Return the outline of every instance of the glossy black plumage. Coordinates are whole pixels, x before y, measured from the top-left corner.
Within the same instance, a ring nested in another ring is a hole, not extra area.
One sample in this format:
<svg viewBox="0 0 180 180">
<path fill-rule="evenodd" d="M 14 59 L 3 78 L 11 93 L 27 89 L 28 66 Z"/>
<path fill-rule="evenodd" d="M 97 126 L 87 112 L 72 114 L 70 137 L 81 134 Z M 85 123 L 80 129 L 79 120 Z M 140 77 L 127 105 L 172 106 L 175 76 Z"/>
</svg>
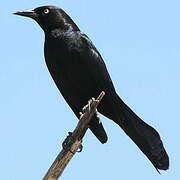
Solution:
<svg viewBox="0 0 180 180">
<path fill-rule="evenodd" d="M 25 11 L 14 13 L 16 14 L 33 18 L 42 28 L 45 33 L 45 40 L 44 53 L 47 66 L 51 75 L 59 90 L 78 118 L 79 117 L 79 113 L 83 107 L 91 97 L 97 97 L 101 91 L 105 91 L 106 94 L 98 108 L 98 111 L 105 116 L 117 123 L 136 144 L 152 163 L 157 170 L 159 169 L 166 170 L 169 166 L 169 158 L 164 148 L 158 132 L 139 118 L 120 98 L 117 94 L 103 60 L 101 56 L 93 44 L 87 36 L 83 34 L 72 20 L 62 9 L 52 6 L 43 6 L 29 11 Z M 90 129 L 103 144 L 107 141 L 107 136 L 102 124 L 95 116 L 90 123 Z"/>
</svg>

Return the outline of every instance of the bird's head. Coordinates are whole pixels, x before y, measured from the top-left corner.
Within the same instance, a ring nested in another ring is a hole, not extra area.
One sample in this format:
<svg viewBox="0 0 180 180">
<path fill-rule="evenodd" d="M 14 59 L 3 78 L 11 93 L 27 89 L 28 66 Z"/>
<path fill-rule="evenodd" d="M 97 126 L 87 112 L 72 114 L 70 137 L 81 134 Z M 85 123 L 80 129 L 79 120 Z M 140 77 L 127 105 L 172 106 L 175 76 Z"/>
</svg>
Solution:
<svg viewBox="0 0 180 180">
<path fill-rule="evenodd" d="M 69 16 L 60 8 L 53 6 L 44 6 L 33 9 L 24 11 L 20 11 L 13 14 L 18 15 L 32 18 L 33 19 L 38 23 L 45 32 L 53 30 L 58 28 L 64 31 L 68 30 L 69 28 L 73 28 L 74 31 L 78 31 L 79 29 L 77 26 Z"/>
</svg>

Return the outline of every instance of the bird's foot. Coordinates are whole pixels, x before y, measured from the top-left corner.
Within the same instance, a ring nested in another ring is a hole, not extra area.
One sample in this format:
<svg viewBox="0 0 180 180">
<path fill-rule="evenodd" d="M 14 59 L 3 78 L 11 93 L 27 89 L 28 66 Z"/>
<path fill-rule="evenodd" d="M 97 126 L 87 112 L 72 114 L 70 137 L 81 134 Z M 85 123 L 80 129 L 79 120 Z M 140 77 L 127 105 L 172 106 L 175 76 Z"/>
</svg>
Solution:
<svg viewBox="0 0 180 180">
<path fill-rule="evenodd" d="M 72 132 L 68 132 L 68 135 L 62 144 L 63 149 L 67 149 L 69 151 L 73 154 L 75 153 L 71 151 L 71 143 L 74 139 L 73 135 L 72 137 Z M 76 152 L 82 152 L 83 147 L 82 143 Z"/>
<path fill-rule="evenodd" d="M 67 149 L 68 150 L 72 153 L 74 154 L 74 152 L 72 152 L 70 146 L 70 141 L 71 143 L 73 139 L 72 132 L 68 132 L 68 135 L 62 144 L 63 149 Z"/>
</svg>

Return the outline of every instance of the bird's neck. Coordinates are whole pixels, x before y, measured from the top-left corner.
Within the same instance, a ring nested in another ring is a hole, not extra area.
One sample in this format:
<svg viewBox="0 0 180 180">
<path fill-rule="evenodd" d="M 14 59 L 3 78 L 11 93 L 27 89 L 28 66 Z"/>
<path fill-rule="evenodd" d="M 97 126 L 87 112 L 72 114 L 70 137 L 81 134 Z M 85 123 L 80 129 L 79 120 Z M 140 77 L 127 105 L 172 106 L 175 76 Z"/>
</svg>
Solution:
<svg viewBox="0 0 180 180">
<path fill-rule="evenodd" d="M 47 32 L 47 35 L 51 37 L 56 38 L 62 36 L 64 33 L 65 32 L 58 28 L 53 30 L 52 30 L 49 32 Z"/>
<path fill-rule="evenodd" d="M 67 24 L 62 27 L 64 28 L 60 27 L 54 28 L 55 29 L 45 31 L 45 34 L 49 36 L 58 37 L 70 32 L 73 32 L 74 30 L 72 26 L 68 24 Z"/>
</svg>

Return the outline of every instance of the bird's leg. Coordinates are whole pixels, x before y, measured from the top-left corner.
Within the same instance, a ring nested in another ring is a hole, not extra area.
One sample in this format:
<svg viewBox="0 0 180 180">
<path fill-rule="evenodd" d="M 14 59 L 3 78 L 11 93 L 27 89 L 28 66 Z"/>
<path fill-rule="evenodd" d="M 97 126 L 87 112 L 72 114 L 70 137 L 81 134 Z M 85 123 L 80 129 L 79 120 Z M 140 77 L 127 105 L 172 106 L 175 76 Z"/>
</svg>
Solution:
<svg viewBox="0 0 180 180">
<path fill-rule="evenodd" d="M 98 120 L 100 124 L 101 122 L 101 121 L 98 115 L 98 111 L 97 108 L 94 114 L 94 115 Z"/>
<path fill-rule="evenodd" d="M 84 106 L 82 110 L 83 111 L 79 113 L 80 115 L 80 119 L 81 117 L 86 111 L 87 109 L 89 113 L 90 111 L 90 107 L 91 109 L 90 104 L 93 102 L 91 101 L 95 101 L 95 98 L 93 98 L 89 100 L 87 105 Z M 99 116 L 98 115 L 98 111 L 97 108 L 94 114 L 94 115 L 99 121 L 100 122 L 101 122 Z"/>
<path fill-rule="evenodd" d="M 80 119 L 87 110 L 89 114 L 90 113 L 91 107 L 92 102 L 95 101 L 95 98 L 91 98 L 88 102 L 88 104 L 83 107 L 82 112 L 79 112 L 80 117 Z M 100 123 L 100 118 L 98 117 L 98 113 L 97 108 L 95 114 L 96 118 L 99 120 Z M 82 144 L 81 144 L 78 151 L 76 152 L 81 152 L 83 148 Z"/>
<path fill-rule="evenodd" d="M 80 112 L 80 115 L 83 115 L 86 111 L 90 112 L 92 101 L 95 101 L 95 98 L 91 98 L 88 102 L 88 104 L 83 107 L 82 112 Z"/>
<path fill-rule="evenodd" d="M 81 120 L 81 116 L 82 117 L 84 113 L 88 111 L 88 113 L 89 113 L 91 109 L 91 105 L 94 100 L 95 102 L 95 98 L 92 97 L 88 102 L 89 103 L 82 108 L 82 112 L 79 112 L 80 118 Z M 98 111 L 96 108 L 94 115 L 97 119 L 99 121 L 99 125 L 101 123 L 100 119 L 98 115 Z"/>
</svg>

